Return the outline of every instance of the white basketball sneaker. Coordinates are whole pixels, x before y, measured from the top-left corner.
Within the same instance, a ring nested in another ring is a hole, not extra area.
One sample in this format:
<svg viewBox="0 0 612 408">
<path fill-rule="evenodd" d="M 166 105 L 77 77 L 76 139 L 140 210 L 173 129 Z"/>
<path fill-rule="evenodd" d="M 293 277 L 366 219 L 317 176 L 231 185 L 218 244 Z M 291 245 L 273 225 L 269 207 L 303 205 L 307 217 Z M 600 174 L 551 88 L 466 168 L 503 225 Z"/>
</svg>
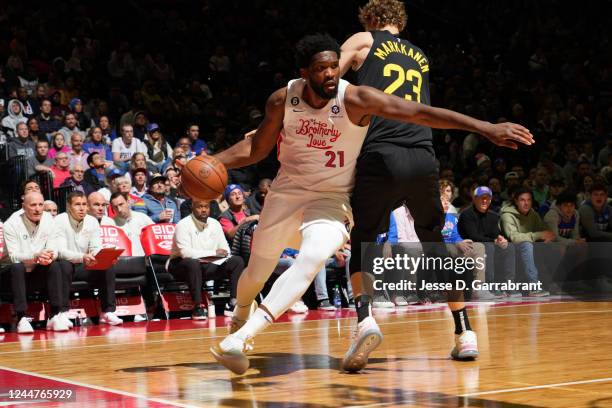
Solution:
<svg viewBox="0 0 612 408">
<path fill-rule="evenodd" d="M 477 344 L 477 337 L 475 331 L 467 330 L 459 335 L 455 335 L 455 346 L 451 352 L 452 359 L 460 360 L 473 359 L 477 358 L 479 354 Z"/>
<path fill-rule="evenodd" d="M 236 374 L 241 375 L 247 371 L 249 367 L 249 361 L 246 355 L 247 352 L 252 350 L 252 339 L 248 338 L 244 341 L 236 335 L 229 335 L 222 341 L 209 349 L 215 359 L 226 368 Z"/>
<path fill-rule="evenodd" d="M 352 344 L 345 355 L 341 364 L 342 371 L 355 372 L 362 370 L 367 364 L 369 354 L 382 342 L 383 336 L 376 322 L 373 317 L 369 316 L 359 323 L 353 334 Z"/>
</svg>

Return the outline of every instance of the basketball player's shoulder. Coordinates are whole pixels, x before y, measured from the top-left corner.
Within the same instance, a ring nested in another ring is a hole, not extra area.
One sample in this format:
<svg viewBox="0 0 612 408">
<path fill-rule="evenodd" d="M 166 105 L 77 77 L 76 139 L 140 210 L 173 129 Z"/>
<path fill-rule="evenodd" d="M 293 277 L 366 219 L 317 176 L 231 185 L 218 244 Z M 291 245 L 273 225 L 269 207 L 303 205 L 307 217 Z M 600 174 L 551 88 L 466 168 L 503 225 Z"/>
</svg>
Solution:
<svg viewBox="0 0 612 408">
<path fill-rule="evenodd" d="M 287 87 L 284 87 L 279 89 L 272 93 L 268 99 L 267 103 L 269 108 L 275 108 L 284 107 L 287 95 Z"/>
<path fill-rule="evenodd" d="M 369 32 L 361 32 L 354 34 L 350 37 L 342 44 L 341 49 L 342 52 L 353 51 L 358 51 L 367 48 L 369 49 L 372 45 L 374 40 L 373 35 Z"/>
</svg>

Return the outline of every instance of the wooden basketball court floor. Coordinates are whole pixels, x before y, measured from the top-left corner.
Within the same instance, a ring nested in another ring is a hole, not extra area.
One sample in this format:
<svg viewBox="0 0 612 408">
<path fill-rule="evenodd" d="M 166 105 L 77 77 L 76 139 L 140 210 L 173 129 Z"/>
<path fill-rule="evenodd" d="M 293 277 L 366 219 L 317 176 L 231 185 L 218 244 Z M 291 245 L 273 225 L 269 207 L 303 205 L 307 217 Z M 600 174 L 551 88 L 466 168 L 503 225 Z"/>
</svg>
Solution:
<svg viewBox="0 0 612 408">
<path fill-rule="evenodd" d="M 337 312 L 310 312 L 306 315 L 288 315 L 257 338 L 249 371 L 243 376 L 233 375 L 215 363 L 208 351 L 209 346 L 225 335 L 227 319 L 222 317 L 202 323 L 183 320 L 127 324 L 122 327 L 89 327 L 66 333 L 37 332 L 34 336 L 18 336 L 9 332 L 0 343 L 0 405 L 9 406 L 18 402 L 33 406 L 126 407 L 153 406 L 250 407 L 330 407 L 351 406 L 374 407 L 612 407 L 612 304 L 604 301 L 581 302 L 552 298 L 542 301 L 472 305 L 471 322 L 478 335 L 481 356 L 477 361 L 457 362 L 450 360 L 452 320 L 446 306 L 412 307 L 391 313 L 376 313 L 385 338 L 383 343 L 372 355 L 367 369 L 359 375 L 339 372 L 339 362 L 349 343 L 355 315 L 347 309 Z M 70 401 L 40 399 L 24 401 L 9 399 L 11 389 L 70 389 L 76 398 Z"/>
</svg>

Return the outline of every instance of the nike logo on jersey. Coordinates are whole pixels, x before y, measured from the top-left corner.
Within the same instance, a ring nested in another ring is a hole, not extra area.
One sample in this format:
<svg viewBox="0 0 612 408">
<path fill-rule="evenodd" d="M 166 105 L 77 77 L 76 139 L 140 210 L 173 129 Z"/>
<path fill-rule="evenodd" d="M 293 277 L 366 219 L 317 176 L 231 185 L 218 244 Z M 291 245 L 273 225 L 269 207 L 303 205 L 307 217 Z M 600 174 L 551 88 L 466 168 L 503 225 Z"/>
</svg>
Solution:
<svg viewBox="0 0 612 408">
<path fill-rule="evenodd" d="M 293 109 L 293 113 L 294 112 L 300 113 L 305 111 L 303 110 Z"/>
</svg>

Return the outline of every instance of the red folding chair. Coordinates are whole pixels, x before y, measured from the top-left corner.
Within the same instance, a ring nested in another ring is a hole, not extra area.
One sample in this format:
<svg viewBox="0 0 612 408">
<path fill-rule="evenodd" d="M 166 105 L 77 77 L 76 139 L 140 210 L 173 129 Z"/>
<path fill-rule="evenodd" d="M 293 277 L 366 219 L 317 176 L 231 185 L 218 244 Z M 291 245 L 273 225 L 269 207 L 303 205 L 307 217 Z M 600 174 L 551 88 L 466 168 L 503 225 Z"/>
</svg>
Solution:
<svg viewBox="0 0 612 408">
<path fill-rule="evenodd" d="M 165 263 L 166 259 L 171 255 L 172 242 L 175 230 L 175 225 L 171 223 L 161 223 L 159 224 L 153 224 L 143 228 L 141 232 L 140 239 L 143 249 L 151 271 L 152 277 L 155 283 L 155 287 L 161 301 L 158 306 L 162 306 L 157 310 L 162 313 L 167 321 L 169 317 L 167 302 L 163 296 L 153 261 L 154 256 L 160 263 Z"/>
</svg>

